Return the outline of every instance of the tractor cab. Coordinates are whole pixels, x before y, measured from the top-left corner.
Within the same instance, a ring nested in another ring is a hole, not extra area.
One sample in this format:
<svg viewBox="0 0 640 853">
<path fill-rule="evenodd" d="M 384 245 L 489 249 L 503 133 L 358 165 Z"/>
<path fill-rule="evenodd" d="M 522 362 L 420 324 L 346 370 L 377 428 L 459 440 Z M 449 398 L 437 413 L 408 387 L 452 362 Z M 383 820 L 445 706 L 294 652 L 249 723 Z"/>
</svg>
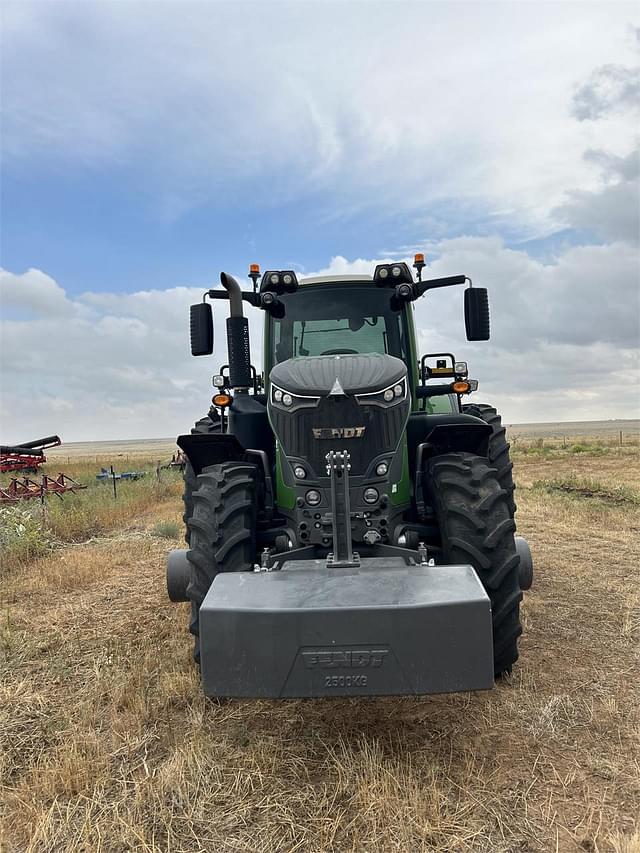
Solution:
<svg viewBox="0 0 640 853">
<path fill-rule="evenodd" d="M 265 320 L 264 349 L 264 376 L 268 379 L 272 368 L 280 362 L 293 358 L 375 354 L 392 356 L 404 362 L 407 367 L 409 390 L 412 401 L 416 401 L 416 390 L 421 383 L 421 375 L 414 344 L 415 338 L 413 308 L 409 303 L 393 306 L 388 289 L 376 288 L 372 276 L 333 276 L 301 279 L 297 290 L 278 296 L 278 310 L 267 312 Z M 456 410 L 455 395 L 444 395 L 431 399 L 428 407 L 431 412 L 450 412 Z"/>
</svg>

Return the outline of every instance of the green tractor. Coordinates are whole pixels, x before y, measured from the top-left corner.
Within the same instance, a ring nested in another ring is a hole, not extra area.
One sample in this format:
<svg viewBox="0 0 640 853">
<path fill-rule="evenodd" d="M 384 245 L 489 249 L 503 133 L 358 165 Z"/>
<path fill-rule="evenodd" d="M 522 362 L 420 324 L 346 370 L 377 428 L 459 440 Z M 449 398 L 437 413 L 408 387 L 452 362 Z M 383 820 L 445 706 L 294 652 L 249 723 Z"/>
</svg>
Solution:
<svg viewBox="0 0 640 853">
<path fill-rule="evenodd" d="M 196 357 L 213 353 L 212 300 L 228 300 L 227 336 L 228 362 L 215 377 L 211 412 L 177 441 L 186 456 L 184 504 L 187 548 L 170 553 L 166 578 L 170 600 L 191 602 L 191 630 L 205 694 L 220 697 L 301 697 L 432 693 L 490 688 L 517 661 L 522 591 L 532 584 L 532 563 L 527 541 L 515 535 L 514 483 L 505 432 L 495 408 L 462 402 L 478 385 L 452 353 L 417 353 L 413 303 L 434 288 L 464 285 L 464 314 L 468 340 L 489 340 L 488 292 L 462 275 L 423 281 L 424 258 L 417 254 L 413 273 L 407 263 L 379 264 L 371 275 L 299 279 L 293 270 L 251 271 L 252 289 L 242 290 L 232 275 L 221 273 L 222 290 L 209 289 L 191 310 L 191 351 Z M 264 311 L 263 373 L 251 365 L 248 322 L 243 302 Z"/>
</svg>

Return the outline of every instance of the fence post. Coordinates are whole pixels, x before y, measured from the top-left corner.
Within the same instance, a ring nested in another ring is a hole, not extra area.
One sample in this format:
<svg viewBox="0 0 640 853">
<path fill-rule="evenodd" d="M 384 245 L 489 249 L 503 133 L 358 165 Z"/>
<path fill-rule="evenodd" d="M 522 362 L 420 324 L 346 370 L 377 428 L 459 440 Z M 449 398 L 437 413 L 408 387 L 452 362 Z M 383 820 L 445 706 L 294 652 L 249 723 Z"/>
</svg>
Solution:
<svg viewBox="0 0 640 853">
<path fill-rule="evenodd" d="M 112 478 L 113 488 L 114 500 L 117 500 L 117 494 L 116 479 L 114 470 L 113 465 L 110 465 L 110 470 Z"/>
<path fill-rule="evenodd" d="M 621 447 L 623 444 L 623 432 L 621 429 L 619 432 L 619 443 Z"/>
<path fill-rule="evenodd" d="M 42 515 L 42 525 L 44 529 L 44 527 L 46 520 L 46 510 L 45 491 L 46 475 L 42 475 L 40 490 L 41 513 Z"/>
</svg>

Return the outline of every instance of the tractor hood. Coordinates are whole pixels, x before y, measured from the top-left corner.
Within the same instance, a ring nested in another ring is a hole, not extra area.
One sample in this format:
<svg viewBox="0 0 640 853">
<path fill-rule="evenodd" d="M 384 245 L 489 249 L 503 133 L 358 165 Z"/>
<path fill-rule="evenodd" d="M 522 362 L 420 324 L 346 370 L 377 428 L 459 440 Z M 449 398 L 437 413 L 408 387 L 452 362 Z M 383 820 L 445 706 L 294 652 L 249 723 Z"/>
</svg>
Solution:
<svg viewBox="0 0 640 853">
<path fill-rule="evenodd" d="M 353 395 L 378 392 L 402 380 L 407 374 L 406 364 L 396 357 L 375 353 L 370 354 L 343 354 L 300 357 L 289 359 L 274 366 L 270 374 L 270 382 L 294 395 L 305 396 Z"/>
</svg>

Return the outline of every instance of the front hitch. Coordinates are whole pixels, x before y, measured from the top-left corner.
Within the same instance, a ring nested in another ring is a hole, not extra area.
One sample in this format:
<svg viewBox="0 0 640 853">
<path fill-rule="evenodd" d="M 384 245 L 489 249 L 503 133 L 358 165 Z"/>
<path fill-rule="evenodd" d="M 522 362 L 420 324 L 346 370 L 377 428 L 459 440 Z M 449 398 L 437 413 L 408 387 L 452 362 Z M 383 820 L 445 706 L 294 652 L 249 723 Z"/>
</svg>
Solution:
<svg viewBox="0 0 640 853">
<path fill-rule="evenodd" d="M 326 470 L 330 477 L 333 551 L 327 556 L 327 567 L 336 568 L 345 568 L 356 567 L 360 565 L 360 559 L 357 552 L 353 552 L 352 539 L 349 482 L 350 454 L 346 451 L 330 451 L 326 456 L 327 463 Z"/>
</svg>

